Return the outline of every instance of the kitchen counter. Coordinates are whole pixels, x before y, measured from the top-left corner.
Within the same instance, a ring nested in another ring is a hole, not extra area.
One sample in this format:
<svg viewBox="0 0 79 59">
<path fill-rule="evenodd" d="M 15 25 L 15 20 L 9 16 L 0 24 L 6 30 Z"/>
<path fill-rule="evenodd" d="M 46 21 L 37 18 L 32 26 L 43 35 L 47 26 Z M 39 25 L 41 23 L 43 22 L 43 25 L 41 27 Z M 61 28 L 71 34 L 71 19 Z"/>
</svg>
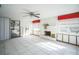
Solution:
<svg viewBox="0 0 79 59">
<path fill-rule="evenodd" d="M 69 32 L 71 33 L 63 32 L 58 32 L 59 34 L 63 34 L 70 35 L 79 36 L 79 33 L 73 33 Z"/>
<path fill-rule="evenodd" d="M 68 43 L 76 45 L 79 45 L 79 33 L 69 33 L 63 32 L 60 32 L 56 33 L 56 40 L 59 41 Z"/>
</svg>

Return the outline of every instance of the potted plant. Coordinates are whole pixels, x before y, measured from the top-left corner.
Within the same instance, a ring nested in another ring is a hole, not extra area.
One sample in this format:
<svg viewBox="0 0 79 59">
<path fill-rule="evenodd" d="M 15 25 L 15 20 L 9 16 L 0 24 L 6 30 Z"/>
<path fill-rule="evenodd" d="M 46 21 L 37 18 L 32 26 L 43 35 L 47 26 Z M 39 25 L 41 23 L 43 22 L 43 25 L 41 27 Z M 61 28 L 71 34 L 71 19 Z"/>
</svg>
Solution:
<svg viewBox="0 0 79 59">
<path fill-rule="evenodd" d="M 49 26 L 49 24 L 43 24 L 45 30 L 46 28 L 47 30 L 47 26 Z"/>
</svg>

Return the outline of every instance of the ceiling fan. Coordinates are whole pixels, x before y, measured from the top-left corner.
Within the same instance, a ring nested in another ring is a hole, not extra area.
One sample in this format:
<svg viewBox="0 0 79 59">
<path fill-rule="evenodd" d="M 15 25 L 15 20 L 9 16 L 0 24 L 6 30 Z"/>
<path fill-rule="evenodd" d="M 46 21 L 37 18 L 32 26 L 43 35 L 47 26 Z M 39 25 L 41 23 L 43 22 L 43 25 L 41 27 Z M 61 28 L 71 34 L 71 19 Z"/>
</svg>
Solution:
<svg viewBox="0 0 79 59">
<path fill-rule="evenodd" d="M 24 10 L 23 14 L 24 12 L 24 16 L 23 17 L 31 16 L 32 17 L 40 18 L 39 14 L 40 15 L 41 14 L 36 12 L 38 11 L 36 11 Z"/>
</svg>

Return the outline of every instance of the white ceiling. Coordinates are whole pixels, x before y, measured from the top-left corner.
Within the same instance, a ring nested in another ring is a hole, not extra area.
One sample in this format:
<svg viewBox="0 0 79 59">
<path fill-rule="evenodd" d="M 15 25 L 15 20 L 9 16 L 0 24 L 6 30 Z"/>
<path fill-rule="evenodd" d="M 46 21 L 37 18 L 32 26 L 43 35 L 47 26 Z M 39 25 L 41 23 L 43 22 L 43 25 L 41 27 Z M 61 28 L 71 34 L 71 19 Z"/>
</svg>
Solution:
<svg viewBox="0 0 79 59">
<path fill-rule="evenodd" d="M 77 5 L 73 4 L 6 4 L 2 5 L 2 7 L 0 9 L 0 16 L 11 17 L 9 18 L 18 19 L 23 18 L 22 15 L 23 17 L 23 13 L 22 13 L 24 9 L 27 9 L 33 11 L 39 10 L 37 11 L 40 13 L 40 17 L 43 18 L 51 17 L 60 15 L 74 12 L 78 12 L 79 10 L 79 5 L 75 4 Z"/>
</svg>

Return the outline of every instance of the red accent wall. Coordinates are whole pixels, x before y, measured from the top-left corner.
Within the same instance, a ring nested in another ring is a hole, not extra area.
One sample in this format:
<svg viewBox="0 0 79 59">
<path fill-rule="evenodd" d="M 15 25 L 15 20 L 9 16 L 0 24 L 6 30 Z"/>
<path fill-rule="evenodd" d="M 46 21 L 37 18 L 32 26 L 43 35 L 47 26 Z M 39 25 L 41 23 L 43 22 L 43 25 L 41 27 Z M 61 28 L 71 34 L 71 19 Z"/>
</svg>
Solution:
<svg viewBox="0 0 79 59">
<path fill-rule="evenodd" d="M 40 20 L 33 20 L 32 23 L 40 23 Z"/>
<path fill-rule="evenodd" d="M 58 16 L 58 20 L 64 20 L 74 18 L 79 18 L 79 12 L 75 12 L 77 13 L 73 13 L 64 15 Z"/>
</svg>

